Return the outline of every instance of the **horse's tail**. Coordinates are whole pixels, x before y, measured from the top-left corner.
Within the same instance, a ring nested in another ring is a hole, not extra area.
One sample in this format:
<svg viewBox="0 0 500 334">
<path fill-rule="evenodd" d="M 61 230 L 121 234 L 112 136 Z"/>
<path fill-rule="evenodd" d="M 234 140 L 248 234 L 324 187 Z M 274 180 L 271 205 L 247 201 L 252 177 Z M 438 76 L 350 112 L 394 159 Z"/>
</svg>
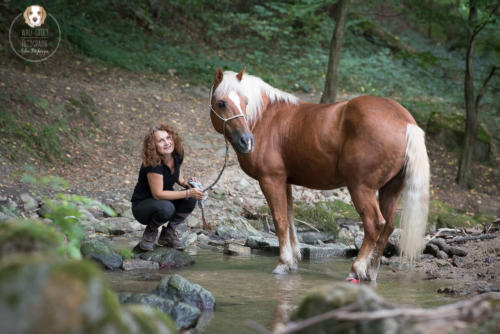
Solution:
<svg viewBox="0 0 500 334">
<path fill-rule="evenodd" d="M 404 186 L 402 196 L 402 207 L 400 225 L 402 230 L 401 241 L 401 255 L 408 259 L 411 266 L 415 259 L 421 252 L 424 244 L 423 239 L 425 232 L 428 216 L 429 196 L 430 166 L 425 144 L 425 135 L 423 130 L 417 126 L 409 123 L 406 130 L 407 147 L 406 148 L 404 168 L 405 174 Z"/>
</svg>

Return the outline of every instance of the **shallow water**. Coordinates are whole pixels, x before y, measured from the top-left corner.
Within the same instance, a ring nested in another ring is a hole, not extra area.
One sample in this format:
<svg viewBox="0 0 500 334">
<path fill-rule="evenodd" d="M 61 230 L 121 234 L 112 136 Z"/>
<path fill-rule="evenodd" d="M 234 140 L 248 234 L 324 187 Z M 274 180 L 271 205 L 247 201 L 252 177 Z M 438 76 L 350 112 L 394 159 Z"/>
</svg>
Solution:
<svg viewBox="0 0 500 334">
<path fill-rule="evenodd" d="M 247 321 L 251 320 L 269 329 L 287 314 L 293 306 L 297 305 L 306 294 L 317 286 L 344 280 L 351 266 L 351 259 L 332 259 L 311 262 L 307 261 L 300 262 L 298 273 L 276 277 L 270 273 L 277 263 L 278 256 L 254 255 L 250 257 L 241 257 L 227 256 L 219 252 L 201 251 L 194 257 L 196 262 L 192 267 L 171 271 L 159 271 L 109 272 L 107 275 L 112 289 L 118 292 L 126 291 L 150 293 L 162 277 L 174 273 L 178 273 L 192 282 L 199 284 L 211 292 L 216 300 L 216 309 L 214 313 L 205 315 L 202 332 L 208 334 L 258 333 L 247 326 Z M 403 305 L 423 307 L 431 307 L 452 302 L 453 299 L 436 293 L 437 289 L 446 282 L 440 281 L 429 281 L 403 271 L 394 271 L 386 266 L 382 266 L 375 289 L 379 294 L 389 300 Z"/>
</svg>

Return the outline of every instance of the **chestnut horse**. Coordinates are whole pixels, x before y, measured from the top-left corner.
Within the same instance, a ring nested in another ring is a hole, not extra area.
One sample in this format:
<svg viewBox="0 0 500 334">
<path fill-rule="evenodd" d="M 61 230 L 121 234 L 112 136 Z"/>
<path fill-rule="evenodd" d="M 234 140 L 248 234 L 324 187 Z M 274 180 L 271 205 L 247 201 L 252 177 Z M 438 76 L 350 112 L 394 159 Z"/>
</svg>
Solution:
<svg viewBox="0 0 500 334">
<path fill-rule="evenodd" d="M 422 249 L 428 211 L 430 171 L 423 130 L 418 127 L 414 119 L 406 109 L 391 99 L 372 96 L 360 96 L 347 101 L 330 104 L 315 104 L 302 101 L 296 97 L 273 87 L 257 77 L 244 73 L 245 69 L 238 73 L 228 71 L 224 72 L 218 67 L 210 94 L 211 121 L 216 131 L 224 135 L 234 148 L 240 165 L 243 171 L 258 182 L 271 210 L 280 248 L 279 263 L 272 273 L 283 274 L 297 269 L 301 254 L 294 225 L 293 212 L 292 184 L 320 190 L 332 189 L 344 186 L 348 188 L 354 205 L 362 220 L 365 234 L 361 248 L 348 276 L 347 281 L 376 280 L 381 256 L 394 227 L 394 217 L 399 198 L 402 194 L 401 226 L 403 230 L 401 243 L 402 253 L 412 262 Z"/>
</svg>

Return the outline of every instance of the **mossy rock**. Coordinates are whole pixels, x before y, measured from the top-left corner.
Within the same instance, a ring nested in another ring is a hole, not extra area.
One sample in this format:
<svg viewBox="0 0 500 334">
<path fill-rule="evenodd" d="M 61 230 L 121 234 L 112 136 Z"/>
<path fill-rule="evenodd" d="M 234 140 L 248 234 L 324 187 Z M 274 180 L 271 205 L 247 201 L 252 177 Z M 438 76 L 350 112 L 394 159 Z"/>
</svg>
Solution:
<svg viewBox="0 0 500 334">
<path fill-rule="evenodd" d="M 352 285 L 344 283 L 339 283 L 326 286 L 320 287 L 304 298 L 297 309 L 293 313 L 291 317 L 291 321 L 300 321 L 334 310 L 347 306 L 349 306 L 353 312 L 376 311 L 384 309 L 384 301 L 371 289 L 367 286 L 361 285 Z M 350 329 L 346 332 L 353 333 L 396 333 L 399 326 L 398 322 L 394 319 L 371 321 L 341 321 L 332 319 L 307 328 L 297 333 L 309 333 L 313 334 L 332 333 L 338 333 L 340 329 Z"/>
<path fill-rule="evenodd" d="M 158 285 L 153 291 L 154 294 L 164 298 L 170 299 L 176 302 L 182 302 L 193 306 L 201 310 L 208 311 L 213 311 L 215 306 L 215 299 L 210 292 L 199 285 L 191 282 L 179 275 L 175 274 L 174 275 L 163 278 Z"/>
<path fill-rule="evenodd" d="M 51 226 L 36 220 L 12 220 L 12 219 L 0 224 L 0 258 L 10 255 L 18 253 L 47 252 L 53 252 L 57 250 L 63 239 L 62 235 Z"/>
<path fill-rule="evenodd" d="M 143 309 L 143 313 L 137 313 L 133 310 L 122 309 L 115 294 L 107 289 L 102 273 L 94 264 L 88 261 L 68 261 L 40 256 L 30 256 L 9 257 L 0 267 L 0 312 L 4 319 L 15 319 L 15 321 L 2 322 L 2 330 L 8 333 L 102 333 L 175 333 L 175 327 L 165 316 L 157 311 Z M 148 317 L 150 323 L 158 325 L 145 328 L 142 322 L 137 319 L 138 316 Z"/>
<path fill-rule="evenodd" d="M 430 204 L 429 209 L 429 222 L 434 223 L 437 229 L 442 228 L 466 228 L 475 226 L 483 223 L 482 220 L 476 219 L 476 217 L 483 219 L 489 219 L 485 217 L 491 217 L 493 216 L 482 215 L 478 215 L 471 217 L 462 212 L 456 210 L 448 204 L 436 200 L 432 200 Z M 493 219 L 489 220 L 492 221 Z"/>
<path fill-rule="evenodd" d="M 122 256 L 111 247 L 110 245 L 103 241 L 97 240 L 87 240 L 82 244 L 80 249 L 83 256 L 90 259 L 94 260 L 101 264 L 106 268 L 111 270 L 120 268 L 122 266 L 123 260 Z"/>
<path fill-rule="evenodd" d="M 174 326 L 179 330 L 185 330 L 196 326 L 202 312 L 197 308 L 188 304 L 161 297 L 155 294 L 137 293 L 136 294 L 130 293 L 120 293 L 119 297 L 121 304 L 138 304 L 151 306 L 170 316 L 175 323 Z"/>
<path fill-rule="evenodd" d="M 454 151 L 462 151 L 465 137 L 465 118 L 462 114 L 444 115 L 437 112 L 433 112 L 430 117 L 427 124 L 426 133 L 440 142 L 449 150 Z M 480 123 L 478 126 L 478 131 L 473 150 L 473 159 L 480 161 L 489 161 L 491 157 L 491 146 L 492 138 Z"/>
</svg>

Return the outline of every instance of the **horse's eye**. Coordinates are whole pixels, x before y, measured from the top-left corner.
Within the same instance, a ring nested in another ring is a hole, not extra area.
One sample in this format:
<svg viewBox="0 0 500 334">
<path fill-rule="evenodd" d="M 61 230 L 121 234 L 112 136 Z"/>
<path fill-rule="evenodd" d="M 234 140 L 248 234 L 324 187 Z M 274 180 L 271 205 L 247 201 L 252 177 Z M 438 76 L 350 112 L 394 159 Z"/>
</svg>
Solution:
<svg viewBox="0 0 500 334">
<path fill-rule="evenodd" d="M 225 101 L 218 101 L 217 104 L 218 102 L 218 107 L 221 109 L 226 107 L 226 105 Z"/>
</svg>

